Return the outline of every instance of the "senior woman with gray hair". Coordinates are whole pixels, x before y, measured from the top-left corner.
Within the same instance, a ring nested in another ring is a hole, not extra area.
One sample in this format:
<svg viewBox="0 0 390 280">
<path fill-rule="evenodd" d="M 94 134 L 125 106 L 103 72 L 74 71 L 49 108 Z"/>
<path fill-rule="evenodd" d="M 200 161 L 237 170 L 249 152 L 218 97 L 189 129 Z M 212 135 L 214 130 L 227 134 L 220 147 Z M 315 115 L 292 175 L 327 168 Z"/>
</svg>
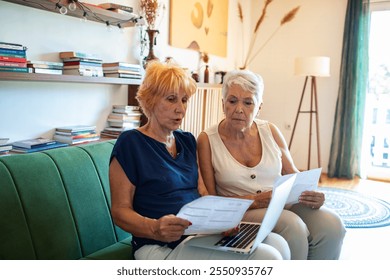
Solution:
<svg viewBox="0 0 390 280">
<path fill-rule="evenodd" d="M 148 64 L 144 78 L 137 93 L 137 100 L 148 119 L 147 123 L 139 128 L 123 132 L 115 143 L 110 160 L 109 174 L 111 197 L 111 213 L 116 224 L 124 230 L 131 233 L 134 258 L 138 260 L 164 259 L 171 260 L 193 259 L 198 260 L 239 260 L 290 259 L 290 252 L 287 242 L 279 235 L 272 233 L 265 240 L 251 255 L 237 254 L 230 252 L 215 251 L 191 246 L 185 243 L 192 237 L 184 234 L 186 228 L 191 225 L 191 221 L 176 216 L 182 206 L 198 198 L 202 195 L 207 195 L 201 176 L 198 172 L 196 145 L 196 139 L 192 134 L 179 129 L 186 112 L 188 102 L 190 98 L 196 91 L 196 83 L 180 65 L 168 63 L 164 64 L 156 61 Z"/>
<path fill-rule="evenodd" d="M 219 123 L 207 129 L 198 136 L 198 152 L 201 174 L 209 194 L 250 199 L 255 200 L 244 217 L 244 221 L 261 222 L 271 199 L 273 183 L 278 176 L 299 172 L 294 163 L 282 133 L 274 124 L 264 120 L 256 119 L 263 103 L 262 99 L 264 87 L 262 78 L 253 72 L 245 70 L 237 70 L 229 72 L 225 77 L 222 88 L 224 119 Z M 325 198 L 323 193 L 314 191 L 306 191 L 301 194 L 298 204 L 286 206 L 276 226 L 273 231 L 281 235 L 288 242 L 291 252 L 291 259 L 338 259 L 345 234 L 345 229 L 339 216 L 323 206 Z"/>
</svg>

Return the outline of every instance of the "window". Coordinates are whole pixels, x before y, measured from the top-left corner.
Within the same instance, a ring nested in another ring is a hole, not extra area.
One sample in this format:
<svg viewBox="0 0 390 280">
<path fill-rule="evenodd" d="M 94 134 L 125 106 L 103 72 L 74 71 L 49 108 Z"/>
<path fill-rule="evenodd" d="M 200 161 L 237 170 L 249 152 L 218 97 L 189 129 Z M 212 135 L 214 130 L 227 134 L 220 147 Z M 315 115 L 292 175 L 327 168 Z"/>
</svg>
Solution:
<svg viewBox="0 0 390 280">
<path fill-rule="evenodd" d="M 377 2 L 373 1 L 370 5 L 371 9 L 370 39 L 369 46 L 369 78 L 368 91 L 366 97 L 366 103 L 365 124 L 364 133 L 365 137 L 363 151 L 364 153 L 363 158 L 368 157 L 370 160 L 362 160 L 362 169 L 367 175 L 367 177 L 372 178 L 390 180 L 389 140 L 390 134 L 390 42 L 388 39 L 387 26 L 390 26 L 390 1 L 385 1 Z"/>
</svg>

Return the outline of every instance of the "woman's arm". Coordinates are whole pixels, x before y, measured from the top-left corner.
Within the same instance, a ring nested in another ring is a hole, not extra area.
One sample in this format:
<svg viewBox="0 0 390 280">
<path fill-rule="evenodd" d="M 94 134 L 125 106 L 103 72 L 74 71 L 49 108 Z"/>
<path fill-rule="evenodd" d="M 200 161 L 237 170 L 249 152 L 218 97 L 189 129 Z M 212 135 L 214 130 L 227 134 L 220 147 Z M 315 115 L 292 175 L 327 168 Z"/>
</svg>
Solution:
<svg viewBox="0 0 390 280">
<path fill-rule="evenodd" d="M 294 163 L 291 155 L 284 137 L 283 136 L 279 129 L 274 124 L 270 123 L 269 122 L 269 126 L 271 130 L 273 137 L 274 138 L 282 153 L 282 174 L 284 175 L 288 174 L 297 173 L 299 172 L 298 168 L 296 167 Z"/>
<path fill-rule="evenodd" d="M 109 174 L 111 197 L 111 211 L 115 224 L 122 228 L 124 230 L 131 233 L 135 236 L 157 240 L 165 242 L 170 242 L 178 240 L 183 234 L 185 229 L 190 225 L 189 221 L 177 217 L 173 215 L 164 216 L 157 220 L 142 216 L 133 210 L 133 202 L 135 190 L 135 186 L 131 183 L 116 158 L 113 158 L 109 168 Z"/>
<path fill-rule="evenodd" d="M 286 174 L 297 173 L 300 171 L 298 169 L 295 165 L 292 158 L 285 140 L 282 134 L 278 128 L 273 124 L 269 123 L 274 138 L 276 142 L 280 148 L 282 152 L 282 174 Z M 303 204 L 314 209 L 318 209 L 324 204 L 325 198 L 324 194 L 322 192 L 312 191 L 305 191 L 300 195 L 299 199 L 299 203 Z"/>
<path fill-rule="evenodd" d="M 208 194 L 213 195 L 217 195 L 214 174 L 214 169 L 212 165 L 211 156 L 211 149 L 208 137 L 206 133 L 201 132 L 197 139 L 197 146 L 200 175 L 203 179 L 204 184 L 207 190 Z"/>
</svg>

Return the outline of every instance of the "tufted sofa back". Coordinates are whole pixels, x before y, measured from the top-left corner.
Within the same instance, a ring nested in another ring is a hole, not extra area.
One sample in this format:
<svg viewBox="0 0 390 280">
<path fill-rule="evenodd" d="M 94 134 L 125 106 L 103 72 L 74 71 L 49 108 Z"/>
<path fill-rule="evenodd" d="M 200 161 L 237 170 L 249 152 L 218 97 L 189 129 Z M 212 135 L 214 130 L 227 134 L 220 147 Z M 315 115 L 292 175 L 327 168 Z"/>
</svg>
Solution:
<svg viewBox="0 0 390 280">
<path fill-rule="evenodd" d="M 131 258 L 130 234 L 115 226 L 110 214 L 110 197 L 108 173 L 109 158 L 115 141 L 107 141 L 98 143 L 54 149 L 30 154 L 14 155 L 0 157 L 0 259 L 65 259 L 100 258 Z M 118 253 L 117 246 L 122 253 Z"/>
</svg>

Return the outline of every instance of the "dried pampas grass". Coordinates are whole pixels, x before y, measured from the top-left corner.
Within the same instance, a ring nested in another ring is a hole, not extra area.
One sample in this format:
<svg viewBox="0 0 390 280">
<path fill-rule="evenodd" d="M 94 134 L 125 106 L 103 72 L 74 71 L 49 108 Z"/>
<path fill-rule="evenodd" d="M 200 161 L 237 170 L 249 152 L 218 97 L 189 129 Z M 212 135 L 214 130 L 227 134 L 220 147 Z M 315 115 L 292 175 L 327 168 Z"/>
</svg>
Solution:
<svg viewBox="0 0 390 280">
<path fill-rule="evenodd" d="M 261 25 L 266 17 L 267 13 L 267 7 L 275 0 L 265 0 L 265 2 L 261 13 L 256 23 L 250 43 L 246 57 L 244 61 L 244 65 L 239 69 L 245 69 L 253 60 L 260 52 L 271 39 L 272 39 L 282 26 L 289 22 L 291 22 L 295 17 L 300 7 L 298 6 L 289 11 L 285 16 L 281 19 L 280 24 L 276 29 L 260 47 L 253 55 L 253 50 L 257 37 L 258 32 Z M 239 16 L 240 22 L 243 23 L 243 19 L 242 7 L 239 1 L 238 6 Z"/>
</svg>

